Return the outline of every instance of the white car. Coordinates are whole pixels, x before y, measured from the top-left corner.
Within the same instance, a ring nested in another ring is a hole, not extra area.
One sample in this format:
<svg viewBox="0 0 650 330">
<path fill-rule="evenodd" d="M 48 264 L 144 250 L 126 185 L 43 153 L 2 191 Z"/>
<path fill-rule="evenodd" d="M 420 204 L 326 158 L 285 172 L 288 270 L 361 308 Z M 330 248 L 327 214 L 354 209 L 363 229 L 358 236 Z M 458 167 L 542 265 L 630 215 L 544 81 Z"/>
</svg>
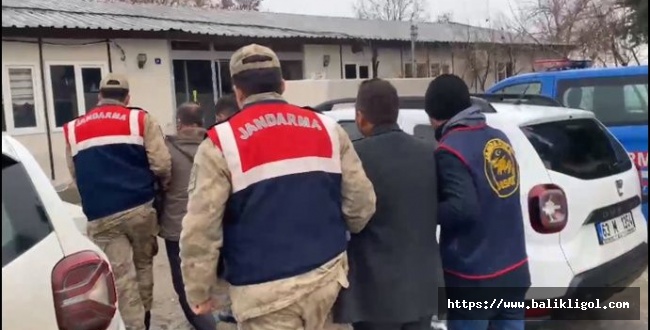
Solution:
<svg viewBox="0 0 650 330">
<path fill-rule="evenodd" d="M 482 99 L 474 98 L 473 102 L 483 108 L 488 124 L 503 131 L 510 139 L 518 159 L 521 171 L 520 187 L 526 239 L 532 282 L 527 298 L 541 299 L 580 296 L 582 288 L 605 287 L 615 288 L 626 287 L 639 277 L 647 267 L 648 248 L 647 241 L 647 223 L 641 210 L 641 187 L 639 175 L 623 147 L 590 112 L 565 108 L 508 103 L 489 103 Z M 397 123 L 405 132 L 435 144 L 435 135 L 424 110 L 401 109 Z M 362 138 L 354 122 L 355 110 L 350 107 L 322 113 L 337 120 L 353 139 Z M 542 318 L 551 316 L 551 310 L 526 310 L 528 318 Z M 609 299 L 615 290 L 603 290 L 602 299 Z M 554 210 L 549 212 L 549 204 Z"/>
<path fill-rule="evenodd" d="M 79 231 L 74 221 L 79 214 L 77 207 L 62 202 L 50 181 L 28 150 L 16 140 L 3 134 L 2 139 L 2 329 L 7 330 L 53 330 L 66 329 L 89 330 L 120 330 L 125 328 L 117 307 L 117 298 L 112 271 L 105 254 Z"/>
</svg>

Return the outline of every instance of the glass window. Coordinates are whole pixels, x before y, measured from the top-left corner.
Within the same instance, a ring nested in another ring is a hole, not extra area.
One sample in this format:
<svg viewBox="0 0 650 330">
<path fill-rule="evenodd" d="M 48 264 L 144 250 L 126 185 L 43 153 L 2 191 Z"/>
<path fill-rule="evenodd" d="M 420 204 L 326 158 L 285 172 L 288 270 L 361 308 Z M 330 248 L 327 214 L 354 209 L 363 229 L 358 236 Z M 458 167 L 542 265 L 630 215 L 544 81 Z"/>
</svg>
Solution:
<svg viewBox="0 0 650 330">
<path fill-rule="evenodd" d="M 413 78 L 412 63 L 405 63 L 404 66 L 404 78 Z"/>
<path fill-rule="evenodd" d="M 508 86 L 497 91 L 495 93 L 501 94 L 518 95 L 541 95 L 541 89 L 542 85 L 538 82 L 534 82 L 530 83 L 526 83 L 513 85 Z"/>
<path fill-rule="evenodd" d="M 77 90 L 76 86 L 75 69 L 73 65 L 52 65 L 50 68 L 50 76 L 52 88 L 53 106 L 55 123 L 56 127 L 61 127 L 66 123 L 79 116 Z"/>
<path fill-rule="evenodd" d="M 12 104 L 12 110 L 15 128 L 32 128 L 37 126 L 35 103 L 34 85 L 33 72 L 31 68 L 9 68 L 8 70 L 10 95 Z"/>
<path fill-rule="evenodd" d="M 621 173 L 632 168 L 632 163 L 624 149 L 617 140 L 613 138 L 606 128 L 597 121 L 590 119 L 578 119 L 527 126 L 522 129 L 544 163 L 547 169 L 585 180 L 606 177 Z"/>
<path fill-rule="evenodd" d="M 365 65 L 362 65 L 358 67 L 359 71 L 359 78 L 362 79 L 367 79 L 370 77 L 369 72 L 369 66 Z"/>
<path fill-rule="evenodd" d="M 3 267 L 31 248 L 47 236 L 53 231 L 47 214 L 28 174 L 23 165 L 4 155 L 2 161 L 2 263 Z"/>
<path fill-rule="evenodd" d="M 89 111 L 96 107 L 99 100 L 99 87 L 102 77 L 102 72 L 100 68 L 81 68 L 83 88 L 85 108 L 86 111 Z"/>
<path fill-rule="evenodd" d="M 449 64 L 443 64 L 442 67 L 442 73 L 445 74 L 450 74 L 451 72 L 451 68 Z"/>
<path fill-rule="evenodd" d="M 431 125 L 425 125 L 419 124 L 421 125 L 416 125 L 413 130 L 413 136 L 417 138 L 421 139 L 427 142 L 430 142 L 435 143 L 436 141 L 435 135 L 435 131 Z"/>
<path fill-rule="evenodd" d="M 416 64 L 416 68 L 417 72 L 416 73 L 418 78 L 423 78 L 428 77 L 427 66 L 425 63 L 418 63 Z"/>
<path fill-rule="evenodd" d="M 355 121 L 340 121 L 339 123 L 346 132 L 347 132 L 349 136 L 352 141 L 357 140 L 363 138 L 363 134 L 359 131 Z"/>
<path fill-rule="evenodd" d="M 281 68 L 284 81 L 285 80 L 299 80 L 303 79 L 303 61 L 281 61 Z"/>
<path fill-rule="evenodd" d="M 94 108 L 98 104 L 99 87 L 103 73 L 102 67 L 90 67 L 71 65 L 50 65 L 50 79 L 55 127 L 61 127 L 66 123 Z"/>
<path fill-rule="evenodd" d="M 2 132 L 6 132 L 5 116 L 4 103 L 4 93 L 2 96 Z"/>
<path fill-rule="evenodd" d="M 440 63 L 433 63 L 432 65 L 431 63 L 431 67 L 430 71 L 431 77 L 437 77 L 442 74 L 440 73 L 442 72 L 441 65 Z"/>
<path fill-rule="evenodd" d="M 576 108 L 594 112 L 598 119 L 607 125 L 635 125 L 648 123 L 648 84 L 647 75 L 643 76 L 635 76 L 608 78 L 600 78 L 565 80 L 559 82 L 559 101 L 564 105 L 571 108 Z"/>
<path fill-rule="evenodd" d="M 357 65 L 355 64 L 346 64 L 344 67 L 344 74 L 345 74 L 344 78 L 347 79 L 357 79 Z"/>
</svg>

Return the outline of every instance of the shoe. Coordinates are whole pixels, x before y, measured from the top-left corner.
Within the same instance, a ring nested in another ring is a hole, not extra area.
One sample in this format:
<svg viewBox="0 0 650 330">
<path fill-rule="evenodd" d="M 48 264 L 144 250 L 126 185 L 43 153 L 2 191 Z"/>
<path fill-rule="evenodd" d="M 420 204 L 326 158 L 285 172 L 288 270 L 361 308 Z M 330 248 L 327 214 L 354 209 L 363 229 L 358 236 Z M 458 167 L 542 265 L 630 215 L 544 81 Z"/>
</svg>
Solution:
<svg viewBox="0 0 650 330">
<path fill-rule="evenodd" d="M 151 319 L 151 313 L 150 311 L 146 311 L 145 314 L 145 320 L 144 318 L 145 328 L 148 330 L 150 329 Z"/>
<path fill-rule="evenodd" d="M 218 313 L 217 314 L 217 319 L 221 322 L 235 324 L 237 324 L 237 322 L 233 315 L 232 316 L 232 312 L 228 309 L 228 310 L 221 311 Z"/>
</svg>

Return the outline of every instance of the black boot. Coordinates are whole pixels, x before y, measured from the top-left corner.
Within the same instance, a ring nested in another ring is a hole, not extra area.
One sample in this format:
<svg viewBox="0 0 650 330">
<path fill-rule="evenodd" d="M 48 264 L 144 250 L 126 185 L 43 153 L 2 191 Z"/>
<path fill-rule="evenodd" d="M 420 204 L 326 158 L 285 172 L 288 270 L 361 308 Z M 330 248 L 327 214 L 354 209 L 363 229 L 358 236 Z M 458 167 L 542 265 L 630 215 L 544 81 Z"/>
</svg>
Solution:
<svg viewBox="0 0 650 330">
<path fill-rule="evenodd" d="M 232 313 L 229 308 L 228 310 L 223 310 L 218 313 L 217 316 L 220 322 L 235 324 L 237 324 L 237 322 Z"/>
<path fill-rule="evenodd" d="M 150 329 L 151 321 L 151 313 L 150 311 L 146 311 L 144 321 L 146 329 L 148 330 Z"/>
</svg>

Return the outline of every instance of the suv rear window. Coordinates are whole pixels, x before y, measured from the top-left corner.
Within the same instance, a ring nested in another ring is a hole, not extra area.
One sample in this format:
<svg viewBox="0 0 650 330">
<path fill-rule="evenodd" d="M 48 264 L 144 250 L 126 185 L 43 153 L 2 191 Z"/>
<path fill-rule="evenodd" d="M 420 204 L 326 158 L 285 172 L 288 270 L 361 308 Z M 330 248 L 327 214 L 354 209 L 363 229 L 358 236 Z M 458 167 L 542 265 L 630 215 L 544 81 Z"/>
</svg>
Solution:
<svg viewBox="0 0 650 330">
<path fill-rule="evenodd" d="M 604 126 L 594 119 L 578 119 L 540 124 L 524 127 L 522 129 L 544 163 L 547 169 L 581 179 L 594 179 L 611 176 L 630 170 L 633 165 L 626 152 L 617 140 L 613 138 Z"/>
<path fill-rule="evenodd" d="M 4 155 L 2 161 L 2 263 L 3 267 L 31 248 L 51 233 L 53 229 L 39 197 L 23 165 Z"/>
<path fill-rule="evenodd" d="M 564 106 L 592 111 L 602 123 L 608 126 L 635 125 L 648 125 L 648 75 L 639 75 L 637 76 L 596 78 L 563 80 L 559 81 L 558 99 Z"/>
</svg>

